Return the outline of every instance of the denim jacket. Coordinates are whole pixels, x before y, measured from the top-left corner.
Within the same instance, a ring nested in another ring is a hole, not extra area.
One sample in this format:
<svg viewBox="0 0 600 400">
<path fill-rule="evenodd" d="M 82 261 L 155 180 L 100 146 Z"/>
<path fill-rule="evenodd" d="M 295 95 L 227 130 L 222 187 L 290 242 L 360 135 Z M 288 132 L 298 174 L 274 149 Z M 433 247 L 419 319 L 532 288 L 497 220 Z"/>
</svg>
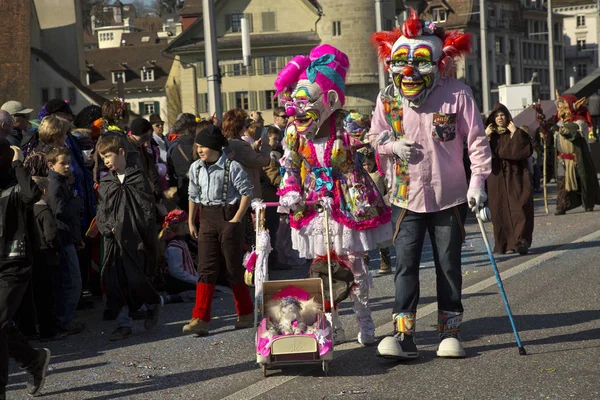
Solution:
<svg viewBox="0 0 600 400">
<path fill-rule="evenodd" d="M 224 205 L 222 200 L 223 180 L 224 169 L 227 158 L 227 154 L 223 153 L 218 161 L 206 169 L 205 163 L 201 160 L 197 160 L 190 166 L 189 175 L 188 199 L 193 202 L 208 206 L 220 205 Z M 230 160 L 229 183 L 227 189 L 226 204 L 238 204 L 242 196 L 252 196 L 252 191 L 253 187 L 247 174 L 243 168 L 237 161 Z"/>
</svg>

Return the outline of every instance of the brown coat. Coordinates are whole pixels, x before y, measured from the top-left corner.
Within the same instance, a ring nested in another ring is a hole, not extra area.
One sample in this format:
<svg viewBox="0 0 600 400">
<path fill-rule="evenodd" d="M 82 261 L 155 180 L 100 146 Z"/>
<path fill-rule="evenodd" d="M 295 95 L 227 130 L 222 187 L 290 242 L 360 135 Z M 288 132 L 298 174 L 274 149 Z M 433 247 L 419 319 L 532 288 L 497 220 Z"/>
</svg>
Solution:
<svg viewBox="0 0 600 400">
<path fill-rule="evenodd" d="M 270 161 L 270 153 L 271 149 L 267 142 L 263 142 L 260 152 L 255 151 L 248 143 L 240 139 L 229 139 L 229 146 L 233 153 L 233 159 L 241 164 L 248 175 L 253 187 L 253 198 L 261 198 L 262 195 L 260 181 L 260 175 L 262 168 L 268 166 Z"/>
<path fill-rule="evenodd" d="M 495 131 L 490 137 L 490 144 L 492 152 L 492 171 L 487 180 L 489 206 L 493 222 L 495 243 L 494 252 L 505 252 L 509 250 L 515 250 L 517 243 L 524 241 L 530 246 L 534 224 L 534 214 L 530 175 L 527 165 L 527 160 L 533 152 L 533 145 L 528 134 L 518 128 L 511 138 L 510 132 L 499 134 Z"/>
</svg>

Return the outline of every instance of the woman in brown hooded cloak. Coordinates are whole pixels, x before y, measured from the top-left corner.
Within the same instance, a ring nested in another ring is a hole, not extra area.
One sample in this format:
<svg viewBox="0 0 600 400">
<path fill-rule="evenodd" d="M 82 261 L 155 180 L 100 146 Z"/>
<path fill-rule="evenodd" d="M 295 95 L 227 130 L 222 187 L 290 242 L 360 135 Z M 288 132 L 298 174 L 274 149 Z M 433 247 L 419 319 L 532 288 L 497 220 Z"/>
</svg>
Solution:
<svg viewBox="0 0 600 400">
<path fill-rule="evenodd" d="M 534 224 L 534 212 L 531 188 L 531 180 L 527 162 L 533 151 L 533 145 L 528 134 L 515 126 L 510 113 L 504 105 L 497 103 L 486 121 L 486 132 L 492 151 L 492 171 L 487 180 L 489 205 L 494 229 L 494 252 L 510 254 L 517 251 L 521 254 L 526 254 L 531 244 Z"/>
</svg>

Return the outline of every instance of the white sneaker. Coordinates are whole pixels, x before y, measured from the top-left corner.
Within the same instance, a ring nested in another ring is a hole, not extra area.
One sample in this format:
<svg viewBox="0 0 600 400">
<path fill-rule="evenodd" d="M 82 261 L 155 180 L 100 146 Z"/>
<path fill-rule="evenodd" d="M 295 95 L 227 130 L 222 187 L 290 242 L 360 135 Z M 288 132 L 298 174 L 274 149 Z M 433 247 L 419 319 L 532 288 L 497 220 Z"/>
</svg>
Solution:
<svg viewBox="0 0 600 400">
<path fill-rule="evenodd" d="M 377 348 L 377 356 L 399 360 L 406 360 L 418 358 L 418 351 L 414 341 L 414 337 L 403 333 L 398 333 L 394 336 L 389 336 L 382 339 Z"/>
<path fill-rule="evenodd" d="M 460 341 L 455 337 L 445 337 L 441 342 L 436 353 L 438 357 L 455 358 L 462 358 L 466 357 L 466 353 Z"/>
<path fill-rule="evenodd" d="M 375 343 L 375 327 L 371 316 L 370 315 L 366 317 L 357 317 L 357 321 L 359 326 L 359 331 L 357 339 L 360 344 L 365 345 L 370 345 Z"/>
</svg>

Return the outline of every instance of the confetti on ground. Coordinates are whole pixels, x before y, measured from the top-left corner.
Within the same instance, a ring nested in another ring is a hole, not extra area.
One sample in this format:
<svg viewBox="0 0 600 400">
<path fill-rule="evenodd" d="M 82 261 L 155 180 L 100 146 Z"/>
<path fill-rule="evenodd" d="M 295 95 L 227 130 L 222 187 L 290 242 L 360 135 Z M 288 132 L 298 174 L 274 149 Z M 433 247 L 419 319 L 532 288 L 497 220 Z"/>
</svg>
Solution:
<svg viewBox="0 0 600 400">
<path fill-rule="evenodd" d="M 210 344 L 214 346 L 219 345 L 224 343 L 224 341 L 214 341 Z"/>
<path fill-rule="evenodd" d="M 542 368 L 541 367 L 540 372 L 545 373 L 543 372 L 550 374 L 555 372 L 558 370 L 555 368 Z"/>
</svg>

